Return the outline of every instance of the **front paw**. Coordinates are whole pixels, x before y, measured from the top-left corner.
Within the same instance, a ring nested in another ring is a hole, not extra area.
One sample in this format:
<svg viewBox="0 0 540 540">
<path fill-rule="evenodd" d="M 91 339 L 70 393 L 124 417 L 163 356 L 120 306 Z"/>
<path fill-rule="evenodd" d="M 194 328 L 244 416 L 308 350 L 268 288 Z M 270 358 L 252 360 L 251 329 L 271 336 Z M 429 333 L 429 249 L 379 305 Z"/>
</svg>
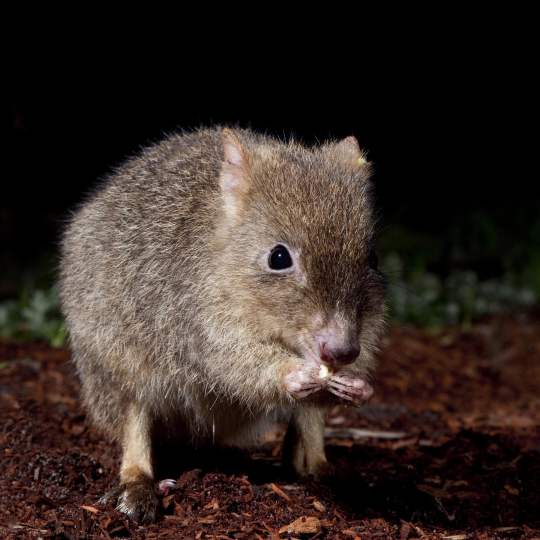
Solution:
<svg viewBox="0 0 540 540">
<path fill-rule="evenodd" d="M 140 523 L 153 523 L 156 519 L 158 504 L 158 498 L 154 487 L 154 483 L 150 478 L 121 484 L 101 498 L 100 502 L 104 504 L 111 503 L 115 504 L 117 510 L 125 514 L 131 519 Z"/>
<path fill-rule="evenodd" d="M 321 390 L 325 386 L 325 382 L 319 377 L 319 367 L 314 364 L 310 365 L 304 364 L 289 372 L 284 379 L 286 389 L 289 394 L 296 399 L 303 399 L 316 392 Z"/>
<path fill-rule="evenodd" d="M 357 374 L 346 370 L 341 370 L 330 376 L 327 387 L 330 392 L 340 398 L 350 402 L 356 405 L 361 405 L 370 399 L 373 394 L 373 389 L 369 383 Z"/>
</svg>

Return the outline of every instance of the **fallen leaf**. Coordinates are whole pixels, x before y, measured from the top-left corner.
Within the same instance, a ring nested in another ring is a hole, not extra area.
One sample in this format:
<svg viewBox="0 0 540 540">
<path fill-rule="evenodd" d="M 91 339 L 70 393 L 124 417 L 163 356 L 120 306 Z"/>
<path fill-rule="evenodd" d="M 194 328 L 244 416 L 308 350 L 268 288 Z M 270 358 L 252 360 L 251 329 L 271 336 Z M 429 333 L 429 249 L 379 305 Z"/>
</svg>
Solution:
<svg viewBox="0 0 540 540">
<path fill-rule="evenodd" d="M 166 496 L 162 500 L 162 505 L 164 509 L 168 509 L 174 501 L 174 494 Z"/>
<path fill-rule="evenodd" d="M 279 534 L 289 533 L 296 534 L 315 534 L 321 531 L 321 523 L 319 519 L 315 517 L 302 516 L 289 524 L 284 526 L 279 529 Z"/>
<path fill-rule="evenodd" d="M 175 515 L 166 515 L 164 516 L 163 516 L 166 521 L 170 521 L 171 522 L 180 524 L 182 526 L 187 526 L 189 522 L 189 520 Z"/>
<path fill-rule="evenodd" d="M 427 485 L 423 484 L 417 484 L 417 489 L 425 493 L 426 493 L 435 498 L 441 499 L 450 498 L 452 495 L 443 489 L 439 489 L 432 486 Z"/>
<path fill-rule="evenodd" d="M 507 526 L 505 527 L 500 527 L 493 529 L 497 532 L 503 533 L 518 533 L 522 531 L 521 527 L 515 526 Z"/>
<path fill-rule="evenodd" d="M 411 531 L 411 526 L 410 524 L 406 522 L 402 522 L 402 524 L 400 528 L 400 540 L 406 540 L 409 538 Z"/>
<path fill-rule="evenodd" d="M 81 505 L 81 508 L 90 512 L 94 514 L 100 513 L 98 512 L 100 511 L 96 508 L 92 506 Z"/>
<path fill-rule="evenodd" d="M 215 518 L 211 516 L 208 516 L 204 517 L 198 518 L 198 523 L 207 524 L 211 524 L 215 523 Z"/>
<path fill-rule="evenodd" d="M 273 491 L 278 495 L 288 502 L 290 502 L 291 498 L 280 488 L 275 484 L 274 483 L 270 483 L 269 485 L 272 490 Z"/>
<path fill-rule="evenodd" d="M 202 508 L 215 510 L 219 509 L 219 503 L 217 499 L 215 498 L 213 498 L 210 502 Z"/>
<path fill-rule="evenodd" d="M 508 484 L 504 486 L 505 490 L 512 495 L 516 495 L 515 496 L 519 495 L 520 491 L 516 488 Z"/>
</svg>

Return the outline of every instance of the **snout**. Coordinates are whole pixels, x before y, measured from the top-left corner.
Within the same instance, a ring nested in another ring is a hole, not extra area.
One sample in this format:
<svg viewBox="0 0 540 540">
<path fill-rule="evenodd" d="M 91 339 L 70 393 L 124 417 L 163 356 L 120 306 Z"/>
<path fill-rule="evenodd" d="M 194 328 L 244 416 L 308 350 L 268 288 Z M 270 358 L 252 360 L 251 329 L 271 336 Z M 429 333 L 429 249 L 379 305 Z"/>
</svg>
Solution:
<svg viewBox="0 0 540 540">
<path fill-rule="evenodd" d="M 353 347 L 333 346 L 326 342 L 320 343 L 320 357 L 322 362 L 334 368 L 338 368 L 352 363 L 356 360 L 360 352 L 357 347 Z"/>
<path fill-rule="evenodd" d="M 314 333 L 314 337 L 319 349 L 319 356 L 322 363 L 335 370 L 352 363 L 358 358 L 360 352 L 359 347 L 359 340 L 358 329 L 355 317 L 353 315 L 341 312 L 336 312 L 326 319 L 325 323 Z"/>
</svg>

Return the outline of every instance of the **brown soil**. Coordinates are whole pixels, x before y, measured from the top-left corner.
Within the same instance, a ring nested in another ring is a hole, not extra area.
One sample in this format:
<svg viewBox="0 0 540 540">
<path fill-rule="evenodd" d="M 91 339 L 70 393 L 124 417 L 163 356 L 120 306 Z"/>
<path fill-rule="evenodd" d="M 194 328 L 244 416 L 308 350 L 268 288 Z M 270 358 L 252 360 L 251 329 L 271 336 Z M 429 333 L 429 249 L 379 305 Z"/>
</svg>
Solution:
<svg viewBox="0 0 540 540">
<path fill-rule="evenodd" d="M 279 436 L 270 437 L 264 446 L 251 454 L 219 450 L 180 458 L 177 488 L 163 499 L 160 520 L 153 526 L 138 526 L 113 509 L 100 506 L 96 500 L 115 484 L 118 467 L 118 449 L 87 425 L 78 401 L 78 385 L 66 351 L 49 349 L 46 345 L 0 343 L 0 538 L 115 538 L 362 538 L 443 538 L 454 540 L 469 538 L 540 538 L 540 317 L 530 316 L 489 319 L 467 331 L 449 330 L 433 336 L 419 330 L 396 328 L 389 333 L 381 359 L 374 400 L 362 409 L 336 407 L 328 421 L 327 451 L 336 468 L 335 479 L 325 484 L 301 483 L 288 476 L 279 463 Z"/>
</svg>

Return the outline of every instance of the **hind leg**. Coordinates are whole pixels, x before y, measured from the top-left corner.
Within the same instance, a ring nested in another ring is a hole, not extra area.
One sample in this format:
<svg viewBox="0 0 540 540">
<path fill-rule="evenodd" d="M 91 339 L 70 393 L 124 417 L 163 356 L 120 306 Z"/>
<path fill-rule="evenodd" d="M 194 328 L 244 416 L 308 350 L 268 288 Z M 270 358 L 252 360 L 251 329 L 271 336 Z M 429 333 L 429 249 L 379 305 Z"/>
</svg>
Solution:
<svg viewBox="0 0 540 540">
<path fill-rule="evenodd" d="M 114 501 L 117 509 L 136 521 L 148 523 L 155 520 L 158 503 L 154 482 L 152 462 L 152 428 L 148 413 L 132 404 L 128 411 L 123 433 L 122 444 L 122 460 L 120 472 L 120 485 L 103 498 L 104 502 Z"/>
<path fill-rule="evenodd" d="M 326 410 L 319 406 L 302 404 L 294 410 L 285 438 L 283 454 L 285 461 L 289 463 L 299 476 L 309 476 L 320 477 L 326 474 L 329 468 L 324 449 L 324 431 Z"/>
</svg>

